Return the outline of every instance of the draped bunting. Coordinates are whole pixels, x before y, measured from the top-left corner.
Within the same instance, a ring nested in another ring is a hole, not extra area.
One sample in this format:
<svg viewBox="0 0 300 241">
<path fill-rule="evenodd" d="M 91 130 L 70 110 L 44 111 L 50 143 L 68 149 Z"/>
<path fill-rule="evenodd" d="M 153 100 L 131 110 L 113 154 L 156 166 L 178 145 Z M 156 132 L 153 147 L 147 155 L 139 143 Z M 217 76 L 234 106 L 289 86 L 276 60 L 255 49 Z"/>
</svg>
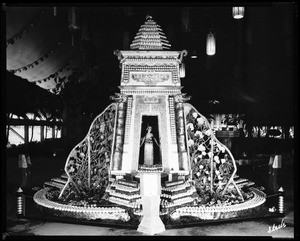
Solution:
<svg viewBox="0 0 300 241">
<path fill-rule="evenodd" d="M 7 70 L 12 73 L 17 73 L 23 71 L 25 71 L 31 68 L 33 68 L 37 65 L 42 62 L 46 59 L 50 57 L 61 45 L 63 40 L 66 38 L 67 34 L 64 34 L 62 38 L 56 43 L 55 44 L 50 50 L 41 57 L 29 64 L 25 66 L 15 69 Z"/>
<path fill-rule="evenodd" d="M 84 75 L 77 69 L 79 68 L 73 68 L 73 72 L 69 75 L 61 78 L 57 76 L 54 81 L 55 81 L 56 85 L 56 87 L 48 90 L 50 92 L 57 95 L 61 93 L 62 89 L 64 89 L 67 82 L 72 81 L 72 77 L 74 77 L 78 79 L 82 77 Z"/>
<path fill-rule="evenodd" d="M 15 41 L 22 38 L 23 34 L 25 34 L 29 32 L 31 28 L 32 28 L 39 22 L 41 17 L 45 12 L 44 10 L 41 10 L 41 12 L 25 27 L 18 33 L 11 38 L 6 41 L 6 48 L 9 45 L 11 45 L 15 43 Z"/>
<path fill-rule="evenodd" d="M 57 77 L 59 73 L 66 69 L 67 70 L 71 69 L 69 67 L 69 66 L 76 57 L 76 55 L 73 55 L 61 68 L 54 73 L 43 79 L 34 81 L 36 83 L 42 83 L 43 81 L 46 82 L 46 81 L 56 77 L 56 75 Z"/>
<path fill-rule="evenodd" d="M 7 71 L 26 80 L 30 83 L 37 85 L 47 90 L 53 94 L 51 89 L 55 88 L 58 82 L 62 82 L 61 77 L 66 75 L 70 75 L 73 71 L 73 67 L 76 67 L 78 61 L 72 63 L 73 59 L 69 57 L 77 50 L 72 48 L 70 43 L 65 41 L 71 36 L 68 27 L 68 20 L 61 15 L 56 18 L 58 8 L 53 6 L 50 8 L 28 8 L 16 7 L 8 7 L 6 20 L 10 23 L 7 30 L 7 41 L 11 43 L 10 38 L 15 43 L 6 49 L 8 61 L 7 64 Z M 14 19 L 20 19 L 19 23 Z M 20 39 L 16 43 L 14 39 Z"/>
<path fill-rule="evenodd" d="M 75 31 L 80 29 L 79 25 L 77 24 L 78 22 L 77 12 L 75 7 L 71 7 L 70 9 L 69 16 L 69 28 L 71 31 Z"/>
</svg>

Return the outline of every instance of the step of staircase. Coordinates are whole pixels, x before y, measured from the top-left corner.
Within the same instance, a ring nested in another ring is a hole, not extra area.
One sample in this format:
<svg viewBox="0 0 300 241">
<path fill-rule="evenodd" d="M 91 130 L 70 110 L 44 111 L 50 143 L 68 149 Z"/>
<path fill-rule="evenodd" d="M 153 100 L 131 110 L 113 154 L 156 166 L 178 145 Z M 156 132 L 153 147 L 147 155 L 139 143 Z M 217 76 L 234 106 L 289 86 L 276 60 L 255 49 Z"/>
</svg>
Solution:
<svg viewBox="0 0 300 241">
<path fill-rule="evenodd" d="M 180 185 L 185 183 L 185 180 L 181 179 L 177 179 L 179 180 L 170 181 L 166 181 L 165 183 L 165 187 L 172 187 Z"/>
<path fill-rule="evenodd" d="M 118 182 L 119 185 L 123 185 L 124 186 L 136 188 L 138 187 L 138 183 L 137 181 L 133 181 L 124 179 L 119 179 Z"/>
<path fill-rule="evenodd" d="M 251 181 L 247 180 L 249 179 L 242 178 L 238 178 L 240 179 L 235 180 L 236 185 L 240 188 L 247 186 L 248 187 L 255 185 L 255 183 Z"/>
<path fill-rule="evenodd" d="M 64 187 L 68 180 L 68 177 L 66 173 L 65 173 L 60 176 L 61 177 L 52 178 L 50 181 L 44 182 L 44 187 L 52 187 L 56 188 L 61 189 Z"/>
<path fill-rule="evenodd" d="M 234 179 L 238 179 L 239 177 L 238 173 L 237 175 L 236 173 L 234 176 Z"/>
<path fill-rule="evenodd" d="M 68 181 L 61 178 L 53 178 L 52 177 L 51 182 L 54 182 L 59 183 L 65 185 L 67 182 Z"/>
<path fill-rule="evenodd" d="M 68 175 L 65 173 L 64 173 L 59 177 L 66 180 L 67 182 L 68 178 Z"/>
<path fill-rule="evenodd" d="M 64 189 L 62 188 L 66 185 L 60 183 L 49 181 L 50 182 L 45 182 L 44 185 L 44 187 L 52 187 L 60 189 Z"/>
</svg>

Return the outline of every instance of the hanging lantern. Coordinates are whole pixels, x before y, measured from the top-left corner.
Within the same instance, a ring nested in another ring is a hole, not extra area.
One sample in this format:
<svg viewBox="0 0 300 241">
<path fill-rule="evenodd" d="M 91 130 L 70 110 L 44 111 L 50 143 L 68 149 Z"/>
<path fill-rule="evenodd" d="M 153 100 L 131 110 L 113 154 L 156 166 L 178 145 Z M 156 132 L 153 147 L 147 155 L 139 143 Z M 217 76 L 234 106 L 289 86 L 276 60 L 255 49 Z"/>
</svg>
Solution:
<svg viewBox="0 0 300 241">
<path fill-rule="evenodd" d="M 133 14 L 133 8 L 131 7 L 124 7 L 125 13 L 127 16 L 132 16 Z"/>
<path fill-rule="evenodd" d="M 189 10 L 188 8 L 184 8 L 183 10 L 182 17 L 182 28 L 184 32 L 188 32 L 192 31 L 190 29 L 190 21 Z"/>
<path fill-rule="evenodd" d="M 20 186 L 17 191 L 17 216 L 20 217 L 18 218 L 23 217 L 24 212 L 23 211 L 24 209 L 23 202 L 24 204 L 23 199 L 23 191 Z"/>
<path fill-rule="evenodd" d="M 74 45 L 74 32 L 80 29 L 79 25 L 78 24 L 78 17 L 76 13 L 76 9 L 75 7 L 71 7 L 69 13 L 69 24 L 68 28 L 70 29 L 71 33 L 71 42 L 73 48 Z"/>
<path fill-rule="evenodd" d="M 191 56 L 191 58 L 196 59 L 197 58 L 197 54 L 196 50 L 193 50 Z"/>
<path fill-rule="evenodd" d="M 215 54 L 216 52 L 216 42 L 214 34 L 210 32 L 207 36 L 206 48 L 206 52 L 208 56 L 209 55 L 211 56 Z"/>
<path fill-rule="evenodd" d="M 74 37 L 72 32 L 71 37 L 71 44 L 73 48 L 74 45 Z"/>
<path fill-rule="evenodd" d="M 182 63 L 179 68 L 179 74 L 180 78 L 184 78 L 185 76 L 185 65 L 186 64 Z"/>
<path fill-rule="evenodd" d="M 75 31 L 80 29 L 81 28 L 77 25 L 78 21 L 78 16 L 76 14 L 76 9 L 75 7 L 71 7 L 70 9 L 69 16 L 69 26 L 68 26 L 71 31 Z"/>
<path fill-rule="evenodd" d="M 281 187 L 278 191 L 278 210 L 280 214 L 283 214 L 284 212 L 284 189 Z"/>
<path fill-rule="evenodd" d="M 238 19 L 240 19 L 244 17 L 244 11 L 245 11 L 244 7 L 233 7 L 232 12 L 233 18 Z"/>
</svg>

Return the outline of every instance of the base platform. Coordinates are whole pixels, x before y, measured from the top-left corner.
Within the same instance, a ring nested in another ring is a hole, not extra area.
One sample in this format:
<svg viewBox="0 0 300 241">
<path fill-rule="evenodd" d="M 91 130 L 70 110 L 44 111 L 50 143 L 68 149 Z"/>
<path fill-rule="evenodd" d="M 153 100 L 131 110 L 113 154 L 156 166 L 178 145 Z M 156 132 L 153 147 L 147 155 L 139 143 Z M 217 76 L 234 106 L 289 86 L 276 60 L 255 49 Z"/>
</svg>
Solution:
<svg viewBox="0 0 300 241">
<path fill-rule="evenodd" d="M 45 222 L 58 222 L 79 224 L 96 226 L 113 227 L 128 229 L 138 229 L 142 216 L 134 214 L 131 208 L 113 204 L 92 209 L 90 208 L 86 208 L 86 213 L 80 211 L 66 211 L 70 214 L 65 216 L 66 212 L 63 208 L 52 209 L 39 205 L 35 202 L 33 198 L 36 193 L 24 193 L 23 195 L 25 203 L 24 206 L 24 218 L 37 220 Z M 284 214 L 277 212 L 279 211 L 270 212 L 270 208 L 276 206 L 278 202 L 278 195 L 273 195 L 269 197 L 267 195 L 264 203 L 250 209 L 244 209 L 226 212 L 218 212 L 207 214 L 198 210 L 198 215 L 195 211 L 198 207 L 183 207 L 175 209 L 168 213 L 159 216 L 164 224 L 166 229 L 170 229 L 220 223 L 229 222 L 234 222 L 257 219 L 272 218 L 284 217 Z M 95 215 L 85 215 L 87 213 L 98 212 L 103 214 Z M 44 188 L 39 191 L 40 195 L 46 192 Z M 229 208 L 233 208 L 237 205 L 233 205 Z M 105 218 L 105 213 L 108 215 Z"/>
</svg>

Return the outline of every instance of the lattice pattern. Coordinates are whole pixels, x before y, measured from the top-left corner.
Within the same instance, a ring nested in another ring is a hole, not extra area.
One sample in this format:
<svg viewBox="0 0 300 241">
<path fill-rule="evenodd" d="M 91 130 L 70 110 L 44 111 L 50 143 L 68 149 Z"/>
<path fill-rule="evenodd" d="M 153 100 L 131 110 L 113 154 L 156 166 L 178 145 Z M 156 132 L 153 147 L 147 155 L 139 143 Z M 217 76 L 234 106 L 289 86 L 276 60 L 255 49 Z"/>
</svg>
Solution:
<svg viewBox="0 0 300 241">
<path fill-rule="evenodd" d="M 229 149 L 216 138 L 208 120 L 195 109 L 192 105 L 186 103 L 184 104 L 185 114 L 186 126 L 190 159 L 193 176 L 198 192 L 205 193 L 215 194 L 215 199 L 221 198 L 226 192 L 233 196 L 235 190 L 241 201 L 245 201 L 239 189 L 235 183 L 233 178 L 237 170 L 234 158 Z M 230 186 L 231 183 L 234 186 Z"/>
<path fill-rule="evenodd" d="M 68 181 L 60 193 L 59 198 L 67 197 L 71 193 L 75 191 L 80 194 L 90 191 L 95 192 L 104 191 L 108 183 L 108 171 L 110 166 L 111 152 L 115 122 L 116 108 L 116 104 L 111 104 L 99 115 L 95 118 L 91 125 L 87 135 L 80 143 L 75 146 L 68 156 L 65 166 L 65 171 L 68 176 Z"/>
</svg>

